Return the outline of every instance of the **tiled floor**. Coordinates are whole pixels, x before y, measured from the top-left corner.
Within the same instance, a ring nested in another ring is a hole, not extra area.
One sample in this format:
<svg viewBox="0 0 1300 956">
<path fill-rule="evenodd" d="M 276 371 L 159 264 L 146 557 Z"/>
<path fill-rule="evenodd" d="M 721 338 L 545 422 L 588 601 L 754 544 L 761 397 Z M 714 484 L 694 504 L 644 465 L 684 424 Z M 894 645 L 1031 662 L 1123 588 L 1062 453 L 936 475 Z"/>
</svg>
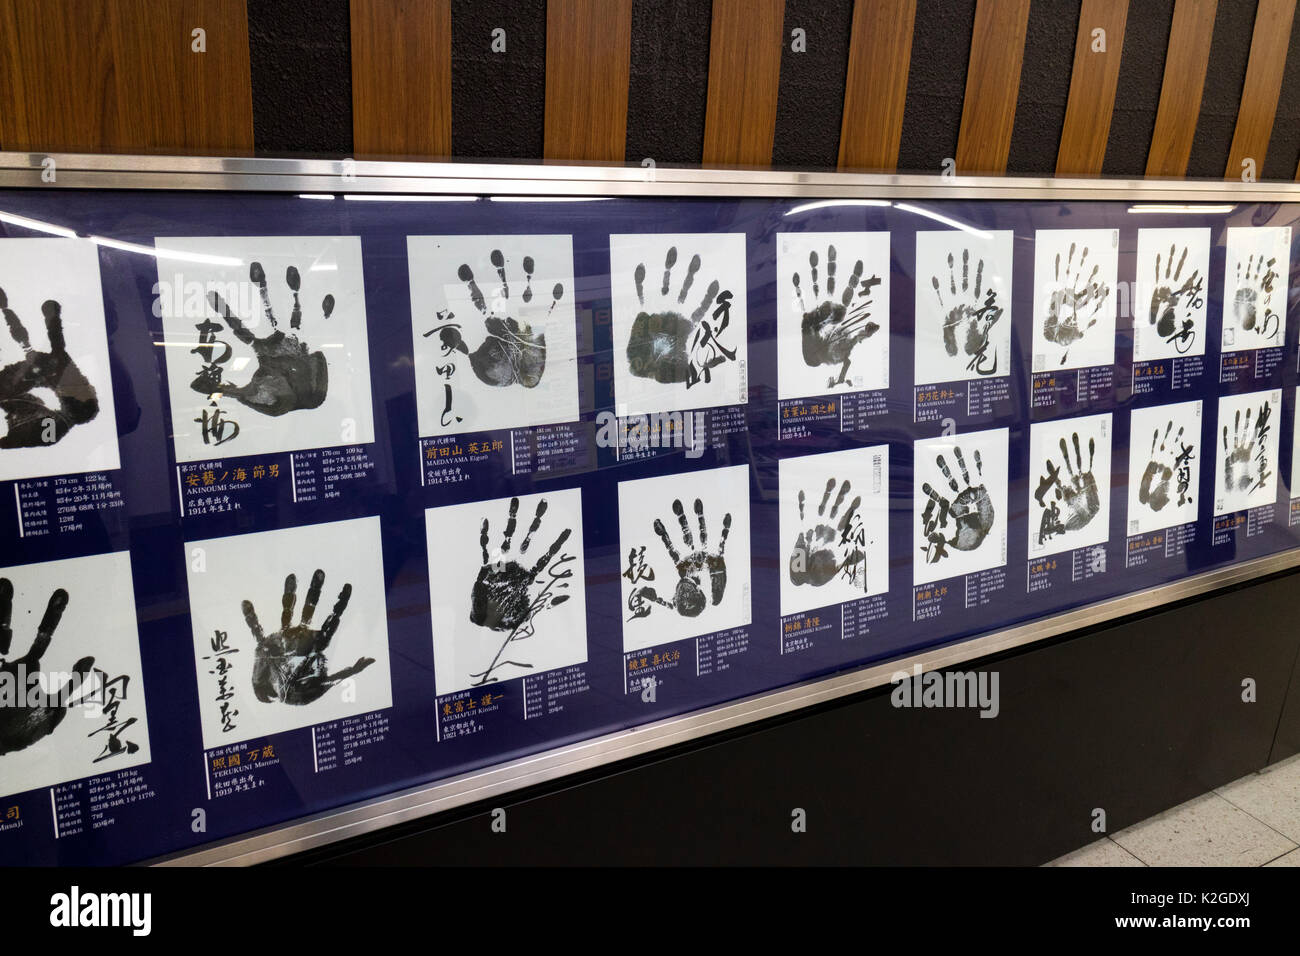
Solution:
<svg viewBox="0 0 1300 956">
<path fill-rule="evenodd" d="M 1300 866 L 1300 755 L 1210 792 L 1050 862 L 1050 866 Z"/>
</svg>

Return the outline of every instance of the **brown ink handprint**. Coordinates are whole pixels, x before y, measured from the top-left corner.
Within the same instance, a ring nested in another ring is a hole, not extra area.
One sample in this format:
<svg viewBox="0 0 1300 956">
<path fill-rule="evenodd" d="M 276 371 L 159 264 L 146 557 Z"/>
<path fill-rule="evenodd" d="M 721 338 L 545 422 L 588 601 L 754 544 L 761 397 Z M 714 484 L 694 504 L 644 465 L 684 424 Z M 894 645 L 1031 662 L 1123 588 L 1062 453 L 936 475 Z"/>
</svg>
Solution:
<svg viewBox="0 0 1300 956">
<path fill-rule="evenodd" d="M 732 291 L 723 290 L 716 279 L 710 281 L 701 300 L 688 318 L 684 313 L 685 305 L 703 261 L 698 254 L 692 256 L 676 297 L 670 294 L 672 274 L 679 255 L 674 245 L 667 250 L 662 281 L 658 291 L 658 304 L 651 310 L 646 307 L 646 268 L 643 262 L 634 269 L 634 283 L 641 310 L 634 319 L 626 350 L 631 374 L 665 384 L 684 384 L 689 388 L 701 382 L 711 382 L 713 368 L 736 359 L 736 350 L 727 348 L 722 337 L 729 327 Z"/>
<path fill-rule="evenodd" d="M 28 332 L 18 317 L 9 307 L 7 294 L 0 288 L 0 311 L 3 315 L 11 338 L 22 350 L 22 358 L 0 368 L 0 411 L 4 430 L 0 437 L 0 448 L 32 448 L 58 443 L 73 427 L 92 421 L 100 410 L 95 390 L 66 349 L 60 303 L 49 299 L 42 304 L 50 350 L 40 351 L 33 348 Z"/>
<path fill-rule="evenodd" d="M 547 354 L 545 331 L 534 326 L 534 322 L 549 317 L 564 295 L 563 283 L 555 283 L 551 291 L 551 300 L 543 316 L 536 314 L 542 303 L 534 304 L 533 278 L 536 264 L 532 256 L 522 258 L 523 286 L 517 298 L 512 298 L 504 254 L 498 249 L 493 249 L 489 258 L 499 281 L 491 302 L 487 300 L 469 264 L 464 262 L 458 269 L 458 277 L 467 287 L 472 302 L 482 318 L 486 335 L 482 342 L 471 353 L 458 324 L 445 324 L 436 329 L 444 354 L 458 351 L 468 356 L 472 370 L 480 381 L 492 387 L 505 387 L 517 384 L 525 388 L 534 388 L 540 383 L 545 369 Z M 453 313 L 439 313 L 439 322 L 455 318 Z"/>
<path fill-rule="evenodd" d="M 943 454 L 936 455 L 936 463 L 943 474 L 954 497 L 951 499 L 941 494 L 928 482 L 923 483 L 922 490 L 929 500 L 921 515 L 922 527 L 928 543 L 925 549 L 927 563 L 936 563 L 949 555 L 949 548 L 961 551 L 973 551 L 981 545 L 994 525 L 995 513 L 992 500 L 984 483 L 974 484 L 961 448 L 954 446 L 953 453 L 964 483 L 959 485 Z M 975 450 L 976 481 L 983 477 L 981 453 Z"/>
<path fill-rule="evenodd" d="M 1279 333 L 1281 324 L 1279 317 L 1271 308 L 1273 290 L 1278 274 L 1275 269 L 1276 258 L 1269 258 L 1266 262 L 1264 253 L 1250 255 L 1245 265 L 1238 261 L 1236 267 L 1236 290 L 1233 307 L 1237 325 L 1244 331 L 1253 331 L 1267 339 L 1275 339 Z"/>
<path fill-rule="evenodd" d="M 686 551 L 684 555 L 674 546 L 662 521 L 656 517 L 653 526 L 675 566 L 678 576 L 672 601 L 661 598 L 652 586 L 644 586 L 633 591 L 629 603 L 635 617 L 645 616 L 648 612 L 647 601 L 675 610 L 684 617 L 697 617 L 710 605 L 717 606 L 722 600 L 727 585 L 727 572 L 724 554 L 732 520 L 730 512 L 724 515 L 720 539 L 716 553 L 708 550 L 707 526 L 701 500 L 697 498 L 694 504 L 700 541 L 697 548 L 681 500 L 674 500 L 672 508 L 677 517 Z"/>
<path fill-rule="evenodd" d="M 991 361 L 987 353 L 990 347 L 990 331 L 1003 315 L 1003 310 L 998 304 L 998 293 L 991 285 L 983 291 L 984 260 L 978 259 L 973 288 L 970 282 L 970 251 L 963 248 L 960 289 L 957 283 L 955 257 L 950 253 L 947 258 L 949 277 L 948 285 L 951 307 L 945 302 L 939 277 L 933 275 L 931 283 L 941 308 L 948 310 L 943 322 L 943 342 L 948 356 L 956 357 L 960 348 L 969 358 L 966 368 L 980 375 L 995 375 L 998 368 L 998 356 L 995 349 Z"/>
<path fill-rule="evenodd" d="M 1067 359 L 1070 346 L 1084 337 L 1087 331 L 1097 323 L 1099 314 L 1110 294 L 1109 286 L 1099 278 L 1100 264 L 1093 265 L 1091 271 L 1087 272 L 1089 249 L 1085 246 L 1075 263 L 1077 243 L 1071 242 L 1063 269 L 1060 252 L 1055 257 L 1054 285 L 1043 330 L 1044 338 L 1064 348 L 1060 362 L 1063 366 Z"/>
<path fill-rule="evenodd" d="M 882 280 L 878 275 L 863 280 L 864 265 L 861 259 L 856 262 L 838 299 L 835 295 L 837 263 L 837 251 L 834 245 L 827 248 L 824 298 L 819 283 L 819 260 L 816 250 L 809 253 L 810 286 L 814 305 L 810 310 L 804 296 L 804 287 L 798 272 L 792 273 L 792 282 L 803 314 L 801 322 L 802 352 L 805 363 L 811 367 L 840 366 L 838 375 L 828 379 L 829 388 L 845 384 L 854 349 L 863 341 L 876 333 L 881 326 L 869 320 L 871 304 L 870 293 Z"/>
<path fill-rule="evenodd" d="M 351 598 L 351 583 L 345 583 L 332 610 L 318 630 L 311 626 L 325 579 L 324 571 L 317 569 L 313 574 L 298 625 L 291 624 L 297 598 L 297 577 L 291 573 L 285 578 L 280 629 L 267 637 L 264 633 L 251 601 L 243 600 L 241 606 L 245 621 L 256 641 L 256 649 L 252 675 L 252 685 L 257 699 L 263 702 L 302 706 L 318 700 L 334 685 L 361 672 L 376 661 L 371 658 L 362 656 L 351 666 L 329 674 L 326 653 Z"/>
<path fill-rule="evenodd" d="M 1247 407 L 1243 429 L 1241 410 L 1235 412 L 1231 447 L 1227 424 L 1223 426 L 1224 468 L 1225 487 L 1230 494 L 1247 495 L 1264 486 L 1270 476 L 1266 439 L 1271 428 L 1270 422 L 1272 409 L 1271 402 L 1265 401 L 1260 408 L 1259 415 L 1252 426 L 1253 409 Z"/>
<path fill-rule="evenodd" d="M 74 664 L 68 681 L 62 688 L 46 690 L 39 686 L 41 659 L 49 647 L 69 600 L 66 590 L 59 588 L 52 593 L 32 644 L 27 653 L 17 658 L 0 660 L 0 679 L 16 689 L 15 700 L 7 706 L 0 706 L 0 755 L 23 750 L 49 735 L 63 722 L 77 687 L 93 670 L 94 657 L 83 657 Z M 12 615 L 14 588 L 10 579 L 0 577 L 0 657 L 7 656 L 12 644 Z"/>
<path fill-rule="evenodd" d="M 264 315 L 272 331 L 258 338 L 240 317 L 234 315 L 220 294 L 214 291 L 210 295 L 210 307 L 221 317 L 239 341 L 253 349 L 255 369 L 246 385 L 236 386 L 223 382 L 219 361 L 211 354 L 218 344 L 206 343 L 194 351 L 207 350 L 204 368 L 191 384 L 192 389 L 206 395 L 227 395 L 249 408 L 266 415 L 277 417 L 293 411 L 318 408 L 325 400 L 328 387 L 328 365 L 323 351 L 313 351 L 299 335 L 302 313 L 299 295 L 301 280 L 297 267 L 289 266 L 286 271 L 286 283 L 294 296 L 288 334 L 279 328 L 270 300 L 266 275 L 261 262 L 254 261 L 250 267 L 250 279 L 258 288 Z M 325 295 L 321 307 L 323 319 L 329 319 L 335 306 L 334 296 Z"/>
<path fill-rule="evenodd" d="M 1065 437 L 1060 438 L 1059 445 L 1066 475 L 1063 480 L 1060 467 L 1049 457 L 1044 464 L 1046 474 L 1040 477 L 1035 493 L 1035 501 L 1045 510 L 1041 516 L 1038 543 L 1043 545 L 1054 536 L 1083 528 L 1099 513 L 1101 505 L 1099 490 L 1093 471 L 1095 456 L 1095 438 L 1088 438 L 1089 462 L 1086 470 L 1082 464 L 1079 434 L 1071 434 L 1075 460 L 1072 466 Z"/>
<path fill-rule="evenodd" d="M 865 579 L 865 554 L 855 534 L 856 527 L 854 521 L 861 503 L 860 495 L 854 498 L 837 522 L 836 518 L 851 488 L 850 481 L 843 481 L 827 515 L 827 506 L 837 481 L 831 477 L 827 482 L 814 522 L 805 525 L 805 492 L 800 488 L 797 499 L 800 523 L 804 526 L 797 536 L 789 561 L 789 579 L 796 586 L 808 584 L 818 587 L 826 585 L 842 572 L 847 572 L 851 580 Z"/>
<path fill-rule="evenodd" d="M 1162 255 L 1157 253 L 1154 265 L 1155 282 L 1150 303 L 1149 322 L 1167 343 L 1173 343 L 1178 352 L 1183 353 L 1190 349 L 1195 339 L 1194 321 L 1188 316 L 1179 321 L 1178 311 L 1183 308 L 1200 306 L 1203 283 L 1199 275 L 1199 270 L 1195 270 L 1178 286 L 1189 252 L 1185 246 L 1175 265 L 1176 245 L 1171 244 L 1168 256 L 1164 261 L 1162 274 Z"/>
<path fill-rule="evenodd" d="M 1158 428 L 1154 430 L 1151 446 L 1150 459 L 1143 473 L 1139 486 L 1139 501 L 1158 513 L 1171 501 L 1173 494 L 1177 493 L 1177 505 L 1181 507 L 1192 499 L 1187 495 L 1190 484 L 1190 463 L 1194 456 L 1194 446 L 1183 441 L 1185 429 L 1180 426 L 1176 434 L 1170 437 L 1173 425 L 1171 420 L 1162 434 Z"/>
</svg>

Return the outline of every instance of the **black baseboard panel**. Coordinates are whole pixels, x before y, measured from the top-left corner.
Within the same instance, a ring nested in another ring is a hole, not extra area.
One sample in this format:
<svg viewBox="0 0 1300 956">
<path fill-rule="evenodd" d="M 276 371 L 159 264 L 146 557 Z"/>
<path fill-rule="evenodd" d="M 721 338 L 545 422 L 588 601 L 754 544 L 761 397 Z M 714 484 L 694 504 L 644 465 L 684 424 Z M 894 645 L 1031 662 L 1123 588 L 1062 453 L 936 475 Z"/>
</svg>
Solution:
<svg viewBox="0 0 1300 956">
<path fill-rule="evenodd" d="M 981 718 L 975 709 L 897 709 L 887 687 L 634 762 L 612 767 L 295 857 L 281 862 L 370 865 L 583 864 L 952 864 L 1037 865 L 1092 841 L 1097 810 L 1104 811 L 1107 832 L 1118 830 L 1300 750 L 1300 695 L 1296 667 L 1300 636 L 1292 611 L 1299 575 L 1290 572 L 963 667 L 997 673 L 1001 707 L 996 719 Z M 795 833 L 796 810 L 802 810 L 807 829 Z M 1243 699 L 1247 680 L 1254 682 L 1254 701 Z"/>
</svg>

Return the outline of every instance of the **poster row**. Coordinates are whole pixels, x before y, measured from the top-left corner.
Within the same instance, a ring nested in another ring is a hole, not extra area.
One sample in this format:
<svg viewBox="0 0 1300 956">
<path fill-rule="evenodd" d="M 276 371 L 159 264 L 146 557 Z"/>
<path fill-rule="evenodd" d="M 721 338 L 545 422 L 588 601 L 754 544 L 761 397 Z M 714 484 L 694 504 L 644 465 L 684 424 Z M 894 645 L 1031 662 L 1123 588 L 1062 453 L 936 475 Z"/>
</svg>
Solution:
<svg viewBox="0 0 1300 956">
<path fill-rule="evenodd" d="M 1012 314 L 1013 231 L 968 229 L 916 232 L 914 385 L 1008 378 L 1012 373 L 1012 322 L 1032 322 L 1032 374 L 1045 375 L 1115 364 L 1117 317 L 1132 315 L 1135 361 L 1154 362 L 1205 355 L 1212 319 L 1223 356 L 1284 345 L 1291 228 L 1228 227 L 1223 272 L 1211 278 L 1211 228 L 1138 229 L 1136 284 L 1118 282 L 1119 229 L 1040 229 L 1033 232 L 1033 315 Z M 367 296 L 359 237 L 274 237 L 157 237 L 150 254 L 156 258 L 155 317 L 161 320 L 174 457 L 177 463 L 373 442 Z M 776 282 L 777 399 L 890 388 L 891 237 L 889 232 L 802 232 L 777 235 L 774 276 L 747 259 L 744 233 L 611 235 L 609 245 L 614 401 L 620 417 L 743 404 L 749 400 L 747 287 L 753 282 Z M 407 236 L 410 321 L 418 432 L 424 438 L 572 422 L 580 416 L 575 270 L 572 235 L 466 236 Z M 0 343 L 0 481 L 116 469 L 119 461 L 97 245 L 82 239 L 4 239 Z M 1210 282 L 1221 284 L 1221 315 L 1209 316 Z"/>
<path fill-rule="evenodd" d="M 185 562 L 204 750 L 389 708 L 393 701 L 380 519 L 360 518 L 186 542 Z M 150 735 L 129 553 L 119 552 L 0 568 L 0 795 L 37 788 L 150 761 Z M 424 512 L 436 697 L 440 698 L 586 662 L 588 658 L 583 492 L 575 487 L 431 508 Z M 751 466 L 740 465 L 619 482 L 617 492 L 623 650 L 628 653 L 751 624 Z M 1202 494 L 1212 494 L 1215 517 L 1274 503 L 1279 492 L 1279 391 L 1223 396 L 1211 422 L 1198 401 L 1134 410 L 1131 419 L 1126 524 L 1130 536 L 1196 522 Z M 855 601 L 889 591 L 890 446 L 883 444 L 782 459 L 779 466 L 780 611 L 783 617 Z M 1004 428 L 919 440 L 913 445 L 912 587 L 1006 566 L 1010 440 Z M 1031 425 L 1028 489 L 1030 561 L 1106 542 L 1110 533 L 1112 415 L 1102 414 Z M 1200 488 L 1200 460 L 1214 456 L 1214 487 Z M 1299 440 L 1290 471 L 1300 475 Z"/>
</svg>

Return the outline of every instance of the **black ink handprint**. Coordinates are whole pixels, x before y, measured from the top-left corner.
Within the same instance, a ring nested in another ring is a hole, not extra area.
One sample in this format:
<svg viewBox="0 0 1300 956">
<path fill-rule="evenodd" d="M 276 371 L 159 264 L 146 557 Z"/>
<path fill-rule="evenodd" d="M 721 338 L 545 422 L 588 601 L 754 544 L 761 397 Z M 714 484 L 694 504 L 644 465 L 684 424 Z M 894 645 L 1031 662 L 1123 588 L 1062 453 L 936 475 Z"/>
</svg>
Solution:
<svg viewBox="0 0 1300 956">
<path fill-rule="evenodd" d="M 1155 281 L 1149 311 L 1149 322 L 1168 343 L 1173 343 L 1180 353 L 1186 352 L 1192 345 L 1195 338 L 1194 323 L 1190 317 L 1179 321 L 1178 310 L 1187 306 L 1189 298 L 1192 305 L 1199 306 L 1203 283 L 1199 275 L 1199 270 L 1195 270 L 1178 286 L 1189 251 L 1186 246 L 1174 265 L 1177 246 L 1171 244 L 1168 257 L 1164 262 L 1162 275 L 1162 257 L 1158 252 L 1154 263 Z"/>
<path fill-rule="evenodd" d="M 684 617 L 697 617 L 711 604 L 715 606 L 721 602 L 727 585 L 727 573 L 724 555 L 732 520 L 730 512 L 724 515 L 720 539 L 716 553 L 708 552 L 707 528 L 701 500 L 697 498 L 694 505 L 700 540 L 697 549 L 681 500 L 674 500 L 672 507 L 678 521 L 687 552 L 683 556 L 674 546 L 662 521 L 656 517 L 654 528 L 675 566 L 679 577 L 672 601 L 663 600 L 652 587 L 646 586 L 633 593 L 632 602 L 638 604 L 638 598 L 643 598 L 665 607 L 672 608 Z M 634 616 L 642 616 L 634 610 Z"/>
<path fill-rule="evenodd" d="M 541 381 L 545 368 L 547 352 L 545 331 L 536 329 L 525 317 L 534 299 L 532 286 L 535 264 L 532 256 L 523 256 L 524 286 L 517 300 L 512 300 L 504 255 L 500 250 L 492 250 L 490 260 L 500 282 L 490 304 L 477 283 L 471 266 L 466 263 L 459 266 L 458 277 L 466 286 L 475 307 L 482 317 L 486 334 L 481 344 L 471 353 L 458 325 L 446 325 L 437 329 L 444 354 L 457 350 L 466 355 L 477 378 L 488 386 L 501 387 L 517 384 L 527 388 L 536 387 Z M 544 315 L 549 316 L 564 295 L 563 285 L 557 282 L 552 289 L 552 299 Z M 439 319 L 454 319 L 454 314 L 448 313 Z"/>
<path fill-rule="evenodd" d="M 545 498 L 539 501 L 531 524 L 519 548 L 519 560 L 508 557 L 517 525 L 518 497 L 511 499 L 501 546 L 495 561 L 488 551 L 489 523 L 487 517 L 482 520 L 479 544 L 482 556 L 482 566 L 472 589 L 470 619 L 472 624 L 508 634 L 485 671 L 470 674 L 475 687 L 498 679 L 492 674 L 503 665 L 531 669 L 531 663 L 501 659 L 507 647 L 534 634 L 534 620 L 543 610 L 563 604 L 570 598 L 566 592 L 573 570 L 567 566 L 575 560 L 572 555 L 559 553 L 573 529 L 564 528 L 545 553 L 531 565 L 521 563 L 548 509 Z"/>
<path fill-rule="evenodd" d="M 1089 437 L 1089 462 L 1086 470 L 1082 464 L 1079 434 L 1075 432 L 1072 436 L 1075 464 L 1071 465 L 1068 447 L 1064 436 L 1058 442 L 1068 480 L 1062 480 L 1061 469 L 1049 457 L 1045 462 L 1045 475 L 1041 476 L 1035 492 L 1035 499 L 1044 510 L 1040 523 L 1038 538 L 1040 546 L 1056 535 L 1083 528 L 1100 512 L 1101 501 L 1098 487 L 1093 471 L 1095 456 L 1095 438 Z M 1053 497 L 1046 497 L 1050 491 Z"/>
<path fill-rule="evenodd" d="M 798 534 L 789 561 L 789 578 L 794 585 L 824 586 L 843 571 L 849 571 L 851 580 L 861 577 L 865 582 L 865 575 L 858 573 L 865 559 L 865 553 L 854 538 L 854 519 L 861 504 L 861 497 L 856 495 L 836 524 L 836 518 L 851 488 L 850 481 L 843 481 L 827 516 L 826 509 L 837 480 L 831 477 L 826 484 L 814 523 L 805 526 Z M 805 522 L 805 492 L 801 489 L 798 494 L 798 509 L 801 525 Z"/>
<path fill-rule="evenodd" d="M 1071 345 L 1081 339 L 1098 320 L 1098 315 L 1110 294 L 1109 286 L 1099 279 L 1100 265 L 1096 265 L 1085 275 L 1090 250 L 1084 246 L 1076 264 L 1075 260 L 1076 244 L 1072 242 L 1063 269 L 1060 254 L 1055 257 L 1054 285 L 1043 330 L 1044 338 L 1064 348 L 1060 363 L 1065 363 Z"/>
<path fill-rule="evenodd" d="M 981 545 L 991 530 L 996 514 L 989 493 L 982 481 L 977 485 L 973 483 L 964 455 L 959 447 L 954 447 L 953 453 L 962 477 L 963 485 L 958 484 L 944 456 L 937 455 L 936 462 L 955 498 L 950 499 L 941 494 L 928 482 L 923 483 L 922 489 L 929 499 L 921 515 L 922 526 L 928 542 L 925 551 L 928 563 L 936 563 L 949 555 L 949 548 L 961 551 L 973 551 Z M 977 481 L 982 478 L 982 457 L 977 449 L 974 455 Z"/>
<path fill-rule="evenodd" d="M 348 605 L 352 592 L 351 583 L 345 583 L 332 610 L 318 630 L 310 627 L 325 579 L 324 571 L 317 569 L 313 575 L 298 625 L 291 624 L 297 597 L 297 577 L 290 573 L 285 580 L 282 604 L 281 629 L 268 636 L 264 635 L 252 603 L 245 599 L 241 606 L 247 625 L 256 641 L 255 661 L 253 666 L 252 683 L 256 698 L 262 702 L 306 705 L 320 699 L 332 686 L 359 673 L 374 663 L 374 659 L 362 656 L 353 665 L 332 674 L 328 673 L 327 649 L 339 626 L 341 617 Z"/>
<path fill-rule="evenodd" d="M 1253 331 L 1267 339 L 1275 339 L 1280 331 L 1280 319 L 1271 307 L 1273 288 L 1278 275 L 1275 269 L 1276 258 L 1269 258 L 1266 262 L 1264 253 L 1250 255 L 1245 265 L 1238 261 L 1236 267 L 1236 291 L 1233 304 L 1234 313 L 1238 326 L 1245 331 Z"/>
<path fill-rule="evenodd" d="M 1183 442 L 1184 430 L 1181 426 L 1176 434 L 1170 439 L 1173 423 L 1169 421 L 1162 436 L 1158 428 L 1153 431 L 1150 458 L 1139 484 L 1139 501 L 1158 513 L 1170 502 L 1173 492 L 1177 492 L 1177 503 L 1180 507 L 1191 500 L 1187 494 L 1190 481 L 1190 462 L 1194 455 L 1194 447 Z"/>
<path fill-rule="evenodd" d="M 272 330 L 268 335 L 259 338 L 250 331 L 242 319 L 234 315 L 219 293 L 211 292 L 210 306 L 225 322 L 240 342 L 253 349 L 255 368 L 248 383 L 239 387 L 222 382 L 220 366 L 212 354 L 216 344 L 201 344 L 198 350 L 207 350 L 204 368 L 190 385 L 194 390 L 206 395 L 227 395 L 249 408 L 268 416 L 280 416 L 292 411 L 318 408 L 325 400 L 328 387 L 328 365 L 323 351 L 309 351 L 309 345 L 298 336 L 302 315 L 299 293 L 301 281 L 297 267 L 289 266 L 286 271 L 286 282 L 293 294 L 289 335 L 279 329 L 270 301 L 266 275 L 261 263 L 254 261 L 250 267 L 250 279 L 258 288 L 265 316 Z M 321 307 L 323 318 L 329 319 L 335 306 L 334 296 L 326 294 Z"/>
<path fill-rule="evenodd" d="M 959 346 L 969 358 L 966 368 L 982 375 L 995 375 L 998 367 L 998 356 L 995 350 L 990 362 L 988 355 L 990 330 L 1002 316 L 1004 311 L 997 303 L 997 291 L 990 285 L 986 291 L 982 291 L 984 260 L 978 260 L 973 289 L 970 284 L 969 267 L 970 251 L 963 248 L 960 289 L 957 283 L 954 256 L 950 253 L 947 258 L 949 273 L 949 294 L 952 300 L 952 308 L 944 301 L 939 276 L 932 276 L 932 285 L 941 307 L 948 310 L 943 322 L 943 340 L 947 355 L 957 357 Z"/>
<path fill-rule="evenodd" d="M 49 647 L 68 602 L 68 593 L 60 587 L 51 595 L 31 647 L 25 655 L 9 660 L 0 661 L 0 679 L 15 689 L 15 699 L 10 705 L 0 706 L 0 755 L 22 750 L 51 734 L 63 722 L 77 686 L 92 672 L 94 658 L 88 656 L 77 661 L 67 683 L 58 690 L 39 688 L 41 658 Z M 0 577 L 0 656 L 7 655 L 12 643 L 11 623 L 14 589 L 10 579 Z"/>
<path fill-rule="evenodd" d="M 27 330 L 14 312 L 9 309 L 7 294 L 0 288 L 0 308 L 12 339 L 22 349 L 23 357 L 0 369 L 0 410 L 3 414 L 4 433 L 0 437 L 0 448 L 30 448 L 57 443 L 75 426 L 92 421 L 100 411 L 95 390 L 67 351 L 59 302 L 46 300 L 42 305 L 50 351 L 38 351 L 33 348 Z"/>
<path fill-rule="evenodd" d="M 870 292 L 883 281 L 876 275 L 863 281 L 864 265 L 861 259 L 857 261 L 837 302 L 835 297 L 837 254 L 836 248 L 832 245 L 827 248 L 825 295 L 824 299 L 819 285 L 818 256 L 814 250 L 809 255 L 812 301 L 817 304 L 810 310 L 805 300 L 799 272 L 792 273 L 792 281 L 803 315 L 801 326 L 803 359 L 809 367 L 840 365 L 839 375 L 828 379 L 828 386 L 832 387 L 846 383 L 852 353 L 858 344 L 878 331 L 880 325 L 869 320 L 871 304 Z"/>
<path fill-rule="evenodd" d="M 489 525 L 487 517 L 482 520 L 480 543 L 483 563 L 472 591 L 470 621 L 476 625 L 499 631 L 512 632 L 529 617 L 533 604 L 532 587 L 570 536 L 571 529 L 565 528 L 541 557 L 528 567 L 508 556 L 517 524 L 518 498 L 511 498 L 499 559 L 492 562 L 487 549 Z M 548 508 L 546 500 L 542 499 L 536 507 L 533 520 L 518 551 L 520 560 L 526 554 Z M 562 594 L 550 603 L 559 604 L 568 598 Z"/>
<path fill-rule="evenodd" d="M 682 311 L 702 264 L 699 254 L 692 256 L 677 295 L 670 298 L 671 279 L 678 253 L 675 246 L 667 250 L 658 306 L 654 312 L 647 310 L 645 288 L 646 268 L 643 262 L 633 271 L 636 293 L 642 309 L 633 321 L 626 352 L 631 373 L 636 377 L 651 378 L 662 384 L 684 384 L 689 388 L 700 382 L 710 383 L 713 368 L 736 359 L 736 351 L 725 346 L 721 337 L 729 326 L 732 291 L 722 289 L 716 278 L 710 282 L 702 298 L 688 319 Z M 705 317 L 712 306 L 711 317 Z"/>
<path fill-rule="evenodd" d="M 1228 426 L 1223 426 L 1224 468 L 1225 486 L 1229 494 L 1244 495 L 1263 487 L 1272 474 L 1269 468 L 1266 440 L 1271 427 L 1270 421 L 1272 409 L 1271 402 L 1265 401 L 1260 408 L 1260 414 L 1252 426 L 1253 408 L 1247 408 L 1243 431 L 1241 410 L 1237 410 L 1234 419 L 1231 448 L 1229 444 Z"/>
</svg>

